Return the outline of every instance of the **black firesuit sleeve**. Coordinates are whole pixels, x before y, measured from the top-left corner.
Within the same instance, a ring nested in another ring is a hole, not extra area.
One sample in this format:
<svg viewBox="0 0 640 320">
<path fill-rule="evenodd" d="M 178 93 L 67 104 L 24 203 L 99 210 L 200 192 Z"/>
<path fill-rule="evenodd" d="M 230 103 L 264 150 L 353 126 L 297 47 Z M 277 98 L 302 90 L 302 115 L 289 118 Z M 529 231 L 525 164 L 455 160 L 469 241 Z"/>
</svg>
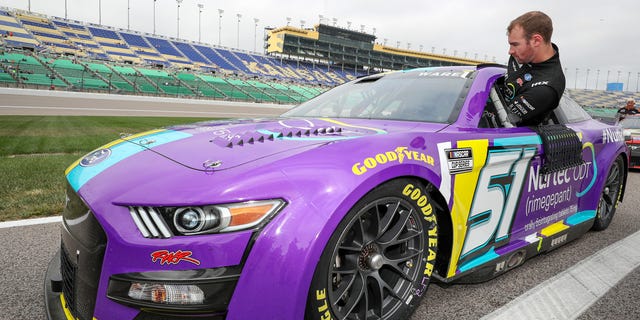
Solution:
<svg viewBox="0 0 640 320">
<path fill-rule="evenodd" d="M 517 116 L 521 120 L 516 124 L 522 126 L 535 125 L 541 122 L 546 115 L 550 113 L 557 105 L 559 98 L 555 90 L 548 86 L 544 85 L 540 85 L 529 89 L 525 92 L 516 95 L 512 101 L 508 102 L 507 107 L 508 111 Z"/>
</svg>

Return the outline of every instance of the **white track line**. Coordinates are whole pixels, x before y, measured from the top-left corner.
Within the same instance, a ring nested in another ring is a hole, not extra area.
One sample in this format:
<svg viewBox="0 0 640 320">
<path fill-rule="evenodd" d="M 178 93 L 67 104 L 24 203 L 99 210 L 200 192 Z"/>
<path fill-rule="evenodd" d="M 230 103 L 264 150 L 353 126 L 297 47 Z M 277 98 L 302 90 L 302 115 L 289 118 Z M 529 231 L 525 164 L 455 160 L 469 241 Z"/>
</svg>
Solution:
<svg viewBox="0 0 640 320">
<path fill-rule="evenodd" d="M 482 318 L 483 320 L 496 319 L 576 319 L 594 303 L 625 277 L 640 265 L 640 231 L 631 235 L 603 249 L 566 270 L 542 283 L 498 309 Z"/>
<path fill-rule="evenodd" d="M 0 222 L 0 229 L 5 228 L 17 227 L 33 225 L 51 223 L 57 223 L 62 221 L 61 216 L 53 216 L 55 217 L 50 217 L 30 219 L 12 221 Z"/>
</svg>

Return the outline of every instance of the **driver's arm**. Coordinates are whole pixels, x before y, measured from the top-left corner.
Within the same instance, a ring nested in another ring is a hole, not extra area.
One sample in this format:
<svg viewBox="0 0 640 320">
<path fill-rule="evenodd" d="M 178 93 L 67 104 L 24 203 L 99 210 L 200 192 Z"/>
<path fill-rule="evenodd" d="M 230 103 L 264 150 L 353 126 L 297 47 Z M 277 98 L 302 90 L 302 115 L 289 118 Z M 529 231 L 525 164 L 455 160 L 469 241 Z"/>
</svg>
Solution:
<svg viewBox="0 0 640 320">
<path fill-rule="evenodd" d="M 548 113 L 557 107 L 558 102 L 558 98 L 555 90 L 548 86 L 544 85 L 542 85 L 531 88 L 525 92 L 516 96 L 513 100 L 507 102 L 506 108 L 508 112 L 518 117 L 516 125 L 524 126 L 531 125 L 537 125 L 544 117 Z"/>
</svg>

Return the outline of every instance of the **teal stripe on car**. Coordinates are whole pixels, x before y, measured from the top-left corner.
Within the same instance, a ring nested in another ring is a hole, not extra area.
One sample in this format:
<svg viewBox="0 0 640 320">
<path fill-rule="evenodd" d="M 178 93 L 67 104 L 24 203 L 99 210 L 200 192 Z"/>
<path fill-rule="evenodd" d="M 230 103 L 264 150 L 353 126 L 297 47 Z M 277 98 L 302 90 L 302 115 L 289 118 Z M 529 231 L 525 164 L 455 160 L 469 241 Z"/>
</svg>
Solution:
<svg viewBox="0 0 640 320">
<path fill-rule="evenodd" d="M 108 148 L 111 150 L 111 155 L 103 161 L 92 166 L 86 166 L 76 165 L 67 175 L 67 179 L 72 187 L 76 192 L 85 184 L 93 178 L 119 162 L 136 154 L 145 150 L 150 149 L 168 143 L 187 138 L 192 135 L 179 131 L 174 131 L 166 130 L 155 133 L 122 141 Z"/>
</svg>

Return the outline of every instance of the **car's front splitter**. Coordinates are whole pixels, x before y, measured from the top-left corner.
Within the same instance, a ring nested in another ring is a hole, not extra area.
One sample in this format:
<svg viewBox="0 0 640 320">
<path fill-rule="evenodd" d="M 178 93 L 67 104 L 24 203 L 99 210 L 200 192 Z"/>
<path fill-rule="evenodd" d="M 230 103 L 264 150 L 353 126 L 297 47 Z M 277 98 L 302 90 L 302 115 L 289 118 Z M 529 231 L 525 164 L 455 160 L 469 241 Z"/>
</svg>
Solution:
<svg viewBox="0 0 640 320">
<path fill-rule="evenodd" d="M 46 315 L 47 319 L 53 320 L 68 319 L 69 311 L 63 305 L 64 298 L 61 293 L 62 279 L 60 271 L 60 250 L 59 250 L 50 261 L 45 275 L 44 286 L 44 298 Z"/>
</svg>

